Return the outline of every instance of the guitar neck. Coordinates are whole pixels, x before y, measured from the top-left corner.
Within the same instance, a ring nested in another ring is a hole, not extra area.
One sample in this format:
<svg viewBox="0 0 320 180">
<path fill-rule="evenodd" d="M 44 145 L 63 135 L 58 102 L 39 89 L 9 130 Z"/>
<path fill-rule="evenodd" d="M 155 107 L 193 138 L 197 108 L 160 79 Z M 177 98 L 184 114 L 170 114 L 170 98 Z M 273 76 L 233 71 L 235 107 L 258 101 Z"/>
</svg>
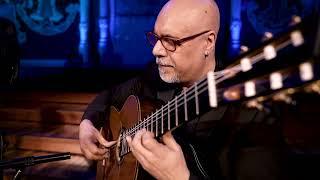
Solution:
<svg viewBox="0 0 320 180">
<path fill-rule="evenodd" d="M 194 85 L 186 90 L 183 90 L 179 95 L 175 96 L 175 98 L 168 102 L 159 109 L 142 120 L 137 124 L 131 128 L 125 130 L 132 133 L 129 134 L 133 135 L 139 130 L 143 128 L 151 132 L 153 132 L 156 137 L 160 137 L 161 136 L 168 131 L 172 130 L 183 124 L 196 118 L 200 114 L 204 111 L 210 109 L 208 98 L 208 86 L 207 79 L 204 80 L 194 84 Z"/>
<path fill-rule="evenodd" d="M 320 75 L 319 62 L 315 61 L 306 61 L 304 63 L 283 69 L 280 71 L 276 71 L 269 74 L 246 81 L 247 82 L 225 87 L 220 87 L 212 93 L 212 87 L 213 85 L 215 90 L 215 83 L 212 85 L 210 76 L 189 88 L 178 95 L 173 99 L 151 114 L 132 127 L 123 131 L 123 134 L 127 136 L 134 136 L 136 132 L 143 128 L 154 133 L 155 137 L 160 137 L 165 133 L 174 129 L 194 119 L 198 116 L 208 111 L 213 107 L 210 101 L 211 99 L 215 99 L 216 103 L 222 104 L 226 102 L 246 101 L 259 96 L 265 96 L 285 89 L 297 87 L 313 82 L 319 79 Z M 215 81 L 218 85 L 224 79 L 219 79 Z M 212 78 L 215 75 L 211 74 Z"/>
</svg>

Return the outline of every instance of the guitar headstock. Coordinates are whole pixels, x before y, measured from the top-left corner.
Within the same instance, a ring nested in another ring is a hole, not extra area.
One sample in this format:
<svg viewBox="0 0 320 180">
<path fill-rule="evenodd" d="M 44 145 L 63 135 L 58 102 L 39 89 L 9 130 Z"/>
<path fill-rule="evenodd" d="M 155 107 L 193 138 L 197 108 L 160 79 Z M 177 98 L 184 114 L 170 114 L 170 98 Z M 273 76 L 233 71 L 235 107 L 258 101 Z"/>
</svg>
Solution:
<svg viewBox="0 0 320 180">
<path fill-rule="evenodd" d="M 319 17 L 310 17 L 303 19 L 295 15 L 288 31 L 275 35 L 267 31 L 262 39 L 262 44 L 258 47 L 250 50 L 247 46 L 241 46 L 241 53 L 237 58 L 234 63 L 218 73 L 220 76 L 217 82 L 220 89 L 223 89 L 221 96 L 223 102 L 246 100 L 249 107 L 255 107 L 261 110 L 263 102 L 268 100 L 277 101 L 283 101 L 289 104 L 293 102 L 291 96 L 297 92 L 312 93 L 320 94 L 320 67 L 319 56 L 315 53 L 318 51 L 315 46 L 320 42 L 319 27 Z"/>
</svg>

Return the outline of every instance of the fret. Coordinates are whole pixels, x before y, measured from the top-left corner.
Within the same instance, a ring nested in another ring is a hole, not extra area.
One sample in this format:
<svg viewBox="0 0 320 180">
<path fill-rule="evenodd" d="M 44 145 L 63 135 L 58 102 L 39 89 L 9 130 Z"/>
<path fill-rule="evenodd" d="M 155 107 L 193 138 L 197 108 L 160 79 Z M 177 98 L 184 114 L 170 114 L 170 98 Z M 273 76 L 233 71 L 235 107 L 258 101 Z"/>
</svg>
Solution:
<svg viewBox="0 0 320 180">
<path fill-rule="evenodd" d="M 169 100 L 167 109 L 168 113 L 167 115 L 168 117 L 168 130 L 170 130 L 170 102 Z"/>
<path fill-rule="evenodd" d="M 146 122 L 144 118 L 143 120 L 143 127 L 142 125 L 143 129 L 146 129 Z"/>
<path fill-rule="evenodd" d="M 198 85 L 196 81 L 195 84 L 195 101 L 196 111 L 196 115 L 199 115 L 199 106 L 198 91 Z"/>
<path fill-rule="evenodd" d="M 184 111 L 185 121 L 188 121 L 188 117 L 187 104 L 186 92 L 185 88 L 183 91 L 184 95 L 183 93 L 184 97 Z"/>
<path fill-rule="evenodd" d="M 155 121 L 156 125 L 155 134 L 156 138 L 158 135 L 158 115 L 156 110 L 155 117 Z"/>
<path fill-rule="evenodd" d="M 153 115 L 151 115 L 149 119 L 150 123 L 150 128 L 152 129 L 149 131 L 153 133 Z"/>
<path fill-rule="evenodd" d="M 175 101 L 174 99 L 175 103 L 175 125 L 178 126 L 178 113 L 177 100 L 177 96 L 175 96 Z"/>
<path fill-rule="evenodd" d="M 146 119 L 146 130 L 149 131 L 149 125 L 151 124 L 148 123 L 149 115 Z"/>
<path fill-rule="evenodd" d="M 162 105 L 161 110 L 161 133 L 162 135 L 164 131 L 163 126 L 164 126 L 163 121 L 164 117 L 163 119 L 163 108 L 164 108 Z"/>
</svg>

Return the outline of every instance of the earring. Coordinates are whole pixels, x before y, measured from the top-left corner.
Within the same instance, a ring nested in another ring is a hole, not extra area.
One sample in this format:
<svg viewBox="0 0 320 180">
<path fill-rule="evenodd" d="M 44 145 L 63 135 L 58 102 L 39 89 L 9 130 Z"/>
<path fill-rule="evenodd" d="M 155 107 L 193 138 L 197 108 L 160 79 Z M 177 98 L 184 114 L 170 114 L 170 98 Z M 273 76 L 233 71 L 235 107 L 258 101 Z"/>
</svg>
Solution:
<svg viewBox="0 0 320 180">
<path fill-rule="evenodd" d="M 209 53 L 207 52 L 209 51 L 205 51 L 205 57 L 207 57 Z"/>
</svg>

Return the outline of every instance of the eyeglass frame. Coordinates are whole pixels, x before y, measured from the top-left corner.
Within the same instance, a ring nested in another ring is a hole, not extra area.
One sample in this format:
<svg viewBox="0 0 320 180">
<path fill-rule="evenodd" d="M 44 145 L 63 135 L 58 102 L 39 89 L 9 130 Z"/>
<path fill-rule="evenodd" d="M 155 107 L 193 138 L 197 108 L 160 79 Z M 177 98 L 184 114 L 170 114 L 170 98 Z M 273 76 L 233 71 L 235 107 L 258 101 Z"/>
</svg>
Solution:
<svg viewBox="0 0 320 180">
<path fill-rule="evenodd" d="M 180 46 L 184 43 L 202 35 L 206 33 L 210 32 L 210 30 L 207 30 L 200 33 L 197 33 L 197 34 L 182 38 L 178 39 L 176 39 L 164 36 L 165 37 L 161 37 L 152 31 L 146 32 L 145 34 L 147 39 L 150 44 L 154 47 L 159 40 L 160 40 L 161 43 L 164 48 L 169 51 L 174 52 L 176 50 L 176 46 Z M 168 39 L 172 41 L 174 45 L 174 49 L 172 50 L 169 49 L 165 47 L 165 46 L 162 41 L 162 39 L 165 39 L 163 38 Z M 151 34 L 158 39 L 157 40 L 154 45 L 151 43 L 148 37 L 148 34 Z"/>
</svg>

